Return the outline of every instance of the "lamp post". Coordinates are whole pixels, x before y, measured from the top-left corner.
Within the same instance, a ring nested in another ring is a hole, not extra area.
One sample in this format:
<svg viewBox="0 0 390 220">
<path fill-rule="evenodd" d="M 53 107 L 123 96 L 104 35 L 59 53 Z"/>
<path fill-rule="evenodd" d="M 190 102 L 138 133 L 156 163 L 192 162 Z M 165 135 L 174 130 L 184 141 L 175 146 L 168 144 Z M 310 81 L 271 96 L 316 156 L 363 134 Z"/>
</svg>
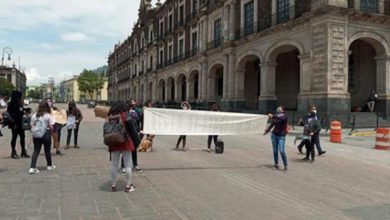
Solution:
<svg viewBox="0 0 390 220">
<path fill-rule="evenodd" d="M 3 48 L 2 57 L 2 61 L 1 65 L 4 66 L 4 55 L 7 54 L 8 54 L 8 58 L 6 59 L 11 60 L 11 55 L 13 51 L 12 52 L 12 48 L 8 47 L 4 47 L 6 48 Z"/>
</svg>

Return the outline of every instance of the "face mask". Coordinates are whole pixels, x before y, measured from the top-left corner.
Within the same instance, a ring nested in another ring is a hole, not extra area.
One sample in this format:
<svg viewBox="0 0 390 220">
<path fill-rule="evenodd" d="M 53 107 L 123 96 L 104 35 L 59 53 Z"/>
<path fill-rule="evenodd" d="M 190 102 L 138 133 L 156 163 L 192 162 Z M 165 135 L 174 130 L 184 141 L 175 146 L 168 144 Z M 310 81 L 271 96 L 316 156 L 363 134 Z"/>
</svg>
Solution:
<svg viewBox="0 0 390 220">
<path fill-rule="evenodd" d="M 312 110 L 312 113 L 316 114 L 317 112 L 317 110 Z"/>
</svg>

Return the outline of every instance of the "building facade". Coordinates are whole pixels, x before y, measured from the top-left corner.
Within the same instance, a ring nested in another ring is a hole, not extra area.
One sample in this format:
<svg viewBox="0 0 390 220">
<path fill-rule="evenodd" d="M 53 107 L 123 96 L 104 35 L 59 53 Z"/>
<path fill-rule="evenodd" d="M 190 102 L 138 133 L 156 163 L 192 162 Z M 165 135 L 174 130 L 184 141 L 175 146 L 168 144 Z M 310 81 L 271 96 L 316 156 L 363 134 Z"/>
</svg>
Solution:
<svg viewBox="0 0 390 220">
<path fill-rule="evenodd" d="M 322 112 L 345 113 L 350 112 L 355 107 L 363 107 L 371 90 L 375 90 L 378 94 L 377 110 L 390 114 L 390 0 L 166 0 L 164 4 L 158 3 L 153 7 L 150 0 L 141 0 L 138 20 L 131 35 L 124 42 L 117 44 L 108 59 L 108 81 L 109 101 L 122 100 L 133 98 L 141 101 L 150 100 L 161 103 L 177 103 L 186 100 L 206 105 L 217 101 L 225 110 L 253 110 L 264 113 L 274 109 L 278 105 L 282 105 L 291 111 L 306 112 L 309 104 L 316 104 Z"/>
<path fill-rule="evenodd" d="M 87 101 L 91 100 L 91 96 L 87 93 L 83 92 L 79 90 L 78 80 L 79 76 L 76 75 L 69 79 L 61 82 L 60 86 L 59 86 L 61 93 L 60 91 L 60 96 L 63 97 L 63 101 L 66 102 L 72 101 L 72 100 L 76 102 L 84 103 Z M 92 100 L 102 102 L 107 102 L 108 98 L 108 79 L 104 77 L 104 81 L 103 88 L 97 92 L 92 93 Z"/>
<path fill-rule="evenodd" d="M 0 77 L 6 79 L 14 85 L 15 89 L 23 93 L 25 92 L 26 88 L 26 77 L 25 73 L 16 68 L 15 64 L 11 67 L 4 66 L 0 66 Z"/>
</svg>

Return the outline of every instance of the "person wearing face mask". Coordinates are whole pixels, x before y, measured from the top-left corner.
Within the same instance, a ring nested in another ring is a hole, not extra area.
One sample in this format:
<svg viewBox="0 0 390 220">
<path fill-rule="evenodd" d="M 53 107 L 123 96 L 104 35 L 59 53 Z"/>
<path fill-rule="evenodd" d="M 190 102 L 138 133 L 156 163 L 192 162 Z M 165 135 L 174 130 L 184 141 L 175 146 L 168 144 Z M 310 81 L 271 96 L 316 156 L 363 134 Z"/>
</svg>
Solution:
<svg viewBox="0 0 390 220">
<path fill-rule="evenodd" d="M 308 127 L 310 139 L 310 145 L 309 143 L 306 153 L 306 158 L 305 156 L 304 160 L 310 160 L 310 155 L 311 157 L 311 161 L 314 162 L 315 158 L 314 144 L 319 143 L 319 134 L 321 130 L 321 126 L 317 118 L 316 111 L 317 110 L 312 108 L 308 120 Z"/>
<path fill-rule="evenodd" d="M 186 135 L 180 135 L 178 139 L 177 144 L 175 150 L 178 150 L 179 148 L 180 143 L 183 142 L 183 145 L 182 150 L 185 151 L 186 151 L 185 144 L 186 146 Z M 181 103 L 181 106 L 183 110 L 190 110 L 191 108 L 190 104 L 186 101 L 185 101 Z"/>
<path fill-rule="evenodd" d="M 287 171 L 288 169 L 288 165 L 287 156 L 285 150 L 285 142 L 287 131 L 287 125 L 288 119 L 282 106 L 279 106 L 276 111 L 277 112 L 275 115 L 271 114 L 268 114 L 269 117 L 271 121 L 271 123 L 267 129 L 265 130 L 264 135 L 265 135 L 270 132 L 270 131 L 273 127 L 272 135 L 271 138 L 273 147 L 274 165 L 275 169 L 279 169 L 278 160 L 278 155 L 280 151 L 284 166 L 284 170 Z"/>
</svg>

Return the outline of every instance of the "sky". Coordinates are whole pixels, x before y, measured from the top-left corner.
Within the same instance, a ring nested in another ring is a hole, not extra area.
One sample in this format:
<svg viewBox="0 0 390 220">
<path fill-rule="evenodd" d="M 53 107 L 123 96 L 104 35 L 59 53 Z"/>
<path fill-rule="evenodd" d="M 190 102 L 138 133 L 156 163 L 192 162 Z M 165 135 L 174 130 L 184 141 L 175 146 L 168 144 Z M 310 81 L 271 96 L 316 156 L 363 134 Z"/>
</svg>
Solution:
<svg viewBox="0 0 390 220">
<path fill-rule="evenodd" d="M 27 77 L 27 85 L 39 85 L 48 81 L 49 77 L 54 77 L 56 85 L 63 80 L 79 74 L 85 69 L 93 69 L 107 64 L 108 53 L 113 50 L 115 44 L 126 39 L 131 33 L 133 25 L 137 20 L 140 0 L 0 0 L 0 50 L 6 47 L 12 47 L 11 61 L 5 60 L 4 64 L 11 66 L 14 62 L 18 68 L 19 64 L 25 70 Z"/>
</svg>

